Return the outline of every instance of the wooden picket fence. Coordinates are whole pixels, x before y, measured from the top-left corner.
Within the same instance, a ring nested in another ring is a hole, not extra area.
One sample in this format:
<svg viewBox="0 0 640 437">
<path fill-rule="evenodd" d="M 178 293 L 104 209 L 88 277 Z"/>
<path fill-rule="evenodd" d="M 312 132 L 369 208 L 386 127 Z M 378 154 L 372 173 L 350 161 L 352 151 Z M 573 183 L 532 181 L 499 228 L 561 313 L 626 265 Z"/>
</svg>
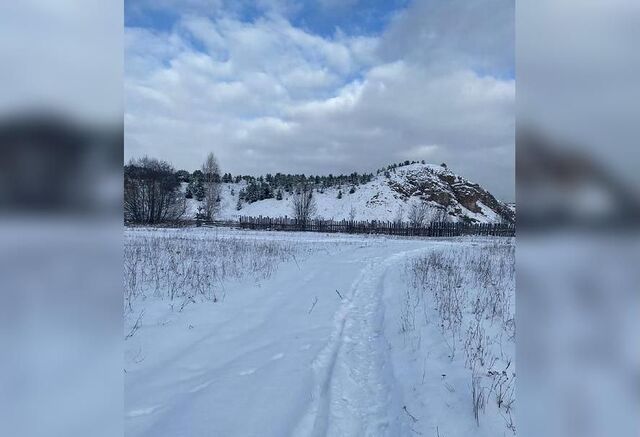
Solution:
<svg viewBox="0 0 640 437">
<path fill-rule="evenodd" d="M 242 229 L 288 231 L 305 231 L 329 233 L 378 234 L 404 236 L 447 237 L 469 235 L 514 237 L 515 233 L 515 224 L 503 224 L 432 222 L 419 227 L 412 226 L 408 223 L 401 223 L 385 221 L 313 220 L 302 222 L 286 217 L 276 218 L 259 216 L 255 217 L 241 216 L 237 224 Z"/>
</svg>

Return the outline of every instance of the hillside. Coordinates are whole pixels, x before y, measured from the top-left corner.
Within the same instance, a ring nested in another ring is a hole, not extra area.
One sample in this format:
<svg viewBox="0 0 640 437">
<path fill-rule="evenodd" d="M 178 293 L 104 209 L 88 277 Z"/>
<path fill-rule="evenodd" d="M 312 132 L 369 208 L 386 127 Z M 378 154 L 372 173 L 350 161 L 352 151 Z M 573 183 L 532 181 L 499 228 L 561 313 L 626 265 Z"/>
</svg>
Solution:
<svg viewBox="0 0 640 437">
<path fill-rule="evenodd" d="M 317 218 L 340 220 L 344 219 L 393 221 L 401 219 L 406 222 L 409 209 L 414 202 L 426 202 L 429 207 L 429 220 L 466 221 L 481 223 L 492 223 L 501 221 L 514 222 L 515 211 L 505 203 L 499 201 L 479 185 L 471 182 L 443 167 L 429 164 L 414 163 L 379 172 L 370 182 L 355 186 L 347 184 L 328 188 L 317 187 L 313 192 L 317 203 Z M 246 180 L 235 183 L 222 183 L 219 219 L 226 220 L 235 220 L 239 215 L 275 217 L 291 216 L 291 193 L 284 191 L 282 200 L 272 198 L 256 201 L 252 203 L 242 202 L 242 208 L 237 210 L 238 198 L 241 191 L 247 187 Z M 193 199 L 187 199 L 187 217 L 194 217 L 197 211 L 199 202 Z M 356 190 L 351 194 L 352 186 Z"/>
</svg>

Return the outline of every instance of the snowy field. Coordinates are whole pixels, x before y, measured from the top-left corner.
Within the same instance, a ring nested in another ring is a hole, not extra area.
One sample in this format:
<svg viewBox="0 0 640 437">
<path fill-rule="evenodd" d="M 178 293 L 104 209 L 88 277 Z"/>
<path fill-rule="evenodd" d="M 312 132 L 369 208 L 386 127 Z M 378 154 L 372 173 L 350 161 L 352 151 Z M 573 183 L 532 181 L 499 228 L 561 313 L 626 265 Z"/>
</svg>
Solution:
<svg viewBox="0 0 640 437">
<path fill-rule="evenodd" d="M 135 229 L 125 230 L 125 428 L 128 436 L 429 436 L 499 436 L 515 434 L 514 253 L 513 240 L 492 238 L 422 239 L 205 229 Z"/>
</svg>

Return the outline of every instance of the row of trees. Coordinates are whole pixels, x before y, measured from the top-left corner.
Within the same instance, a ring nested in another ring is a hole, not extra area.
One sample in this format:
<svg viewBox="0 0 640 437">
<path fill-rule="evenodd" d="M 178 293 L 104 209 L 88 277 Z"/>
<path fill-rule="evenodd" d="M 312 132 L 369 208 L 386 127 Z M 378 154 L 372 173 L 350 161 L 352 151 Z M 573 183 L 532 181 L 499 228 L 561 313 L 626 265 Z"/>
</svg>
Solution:
<svg viewBox="0 0 640 437">
<path fill-rule="evenodd" d="M 370 182 L 374 176 L 371 172 L 362 174 L 354 172 L 348 175 L 335 175 L 331 174 L 323 176 L 318 175 L 290 174 L 276 173 L 263 176 L 239 175 L 234 176 L 230 173 L 220 174 L 216 174 L 216 182 L 229 183 L 238 183 L 244 180 L 247 184 L 254 183 L 265 183 L 272 187 L 274 190 L 280 188 L 290 192 L 295 187 L 302 185 L 313 185 L 315 188 L 322 187 L 326 188 L 345 185 L 361 185 Z M 193 179 L 198 179 L 202 177 L 202 173 L 199 169 L 191 173 L 185 170 L 179 170 L 175 172 L 180 181 L 188 183 Z"/>
<path fill-rule="evenodd" d="M 376 173 L 379 175 L 380 174 L 388 171 L 392 171 L 396 169 L 404 166 L 408 166 L 408 165 L 421 163 L 422 164 L 426 164 L 425 160 L 420 161 L 412 160 L 414 161 L 409 160 L 405 160 L 405 161 L 398 163 L 394 163 L 380 169 L 378 169 Z"/>
<path fill-rule="evenodd" d="M 209 219 L 213 218 L 219 207 L 220 193 L 220 169 L 214 154 L 210 153 L 205 160 L 197 176 L 190 175 L 189 185 L 186 194 L 182 192 L 181 185 L 185 177 L 184 173 L 176 172 L 171 163 L 147 157 L 132 160 L 124 168 L 124 218 L 126 222 L 152 224 L 179 219 L 186 212 L 186 197 L 195 197 L 202 202 L 199 213 L 202 218 Z"/>
<path fill-rule="evenodd" d="M 376 175 L 384 174 L 385 178 L 389 178 L 391 174 L 396 172 L 396 169 L 413 164 L 421 163 L 422 164 L 426 164 L 426 160 L 419 161 L 415 161 L 405 160 L 405 161 L 398 163 L 391 164 L 383 168 L 377 170 Z M 447 169 L 447 163 L 441 163 L 440 165 L 443 169 Z M 429 169 L 428 171 L 432 172 L 434 171 Z"/>
<path fill-rule="evenodd" d="M 182 177 L 168 162 L 146 157 L 132 160 L 124 168 L 124 214 L 125 222 L 132 223 L 155 224 L 180 219 L 186 211 L 186 198 L 181 189 Z M 213 219 L 218 211 L 218 207 L 220 199 L 220 168 L 214 155 L 210 153 L 203 164 L 200 173 L 190 179 L 187 189 L 189 195 L 202 201 L 198 216 L 203 219 Z M 299 187 L 292 196 L 291 204 L 293 216 L 305 225 L 318 212 L 311 185 L 306 184 Z M 263 188 L 268 189 L 268 185 L 263 183 Z"/>
<path fill-rule="evenodd" d="M 186 211 L 186 198 L 194 198 L 202 203 L 197 217 L 209 220 L 214 218 L 219 209 L 221 181 L 232 178 L 231 174 L 220 175 L 220 167 L 213 153 L 210 153 L 200 169 L 190 174 L 184 170 L 176 171 L 169 162 L 147 157 L 132 160 L 124 168 L 124 217 L 126 222 L 131 223 L 154 224 L 180 219 Z M 295 188 L 291 187 L 292 197 L 292 215 L 303 223 L 307 223 L 316 214 L 317 209 L 313 193 L 313 185 L 309 183 L 302 183 Z M 254 201 L 275 196 L 271 184 L 274 180 L 268 174 L 267 178 L 251 178 L 247 187 L 239 196 L 247 201 Z M 183 195 L 180 184 L 185 182 L 188 184 Z M 282 199 L 282 189 L 277 189 L 276 197 Z M 305 180 L 304 176 L 295 176 L 295 180 Z"/>
<path fill-rule="evenodd" d="M 298 193 L 301 186 L 307 186 L 320 192 L 327 188 L 347 186 L 350 193 L 354 192 L 356 186 L 365 184 L 373 180 L 373 174 L 360 174 L 355 172 L 348 175 L 307 176 L 303 174 L 285 174 L 279 173 L 256 177 L 244 175 L 233 176 L 230 172 L 220 176 L 219 172 L 214 174 L 214 183 L 235 183 L 246 182 L 246 188 L 239 192 L 239 204 L 244 202 L 249 203 L 272 198 L 282 200 L 285 193 Z M 202 201 L 205 196 L 204 181 L 205 177 L 203 171 L 199 169 L 191 173 L 181 169 L 175 173 L 178 180 L 188 184 L 185 193 L 185 197 Z"/>
<path fill-rule="evenodd" d="M 124 168 L 124 216 L 125 222 L 151 224 L 180 219 L 186 211 L 186 198 L 194 198 L 201 202 L 198 214 L 199 218 L 209 220 L 214 219 L 219 209 L 221 182 L 235 180 L 229 172 L 221 176 L 220 167 L 213 153 L 209 153 L 200 169 L 190 173 L 183 170 L 177 171 L 168 162 L 146 157 L 130 161 Z M 239 176 L 240 180 L 247 180 L 248 186 L 239 192 L 238 209 L 243 201 L 249 203 L 268 198 L 283 199 L 283 190 L 291 194 L 291 211 L 294 218 L 305 224 L 317 214 L 317 206 L 312 193 L 332 184 L 352 183 L 350 193 L 354 193 L 356 184 L 369 182 L 373 176 L 354 173 L 348 176 L 327 176 L 283 175 L 279 173 L 274 176 L 255 177 Z M 431 216 L 428 205 L 420 200 L 410 204 L 406 219 L 414 226 L 419 227 L 430 221 L 446 221 L 446 211 L 442 210 Z M 188 183 L 184 194 L 181 189 L 181 183 Z M 398 221 L 403 221 L 404 212 L 399 212 Z M 342 190 L 338 190 L 338 198 L 342 198 Z M 349 216 L 355 216 L 354 210 Z"/>
</svg>

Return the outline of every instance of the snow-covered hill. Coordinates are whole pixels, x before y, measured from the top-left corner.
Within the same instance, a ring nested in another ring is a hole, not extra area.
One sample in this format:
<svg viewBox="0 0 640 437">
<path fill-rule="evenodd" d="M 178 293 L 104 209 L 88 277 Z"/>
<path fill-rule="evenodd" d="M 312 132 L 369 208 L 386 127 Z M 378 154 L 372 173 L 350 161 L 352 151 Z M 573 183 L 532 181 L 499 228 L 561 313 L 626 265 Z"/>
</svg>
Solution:
<svg viewBox="0 0 640 437">
<path fill-rule="evenodd" d="M 346 219 L 391 221 L 401 219 L 406 222 L 411 205 L 417 202 L 426 202 L 429 207 L 429 220 L 468 221 L 483 223 L 490 223 L 502 221 L 513 222 L 516 212 L 505 203 L 499 201 L 486 190 L 441 166 L 426 164 L 414 163 L 383 172 L 374 177 L 371 182 L 355 187 L 355 192 L 350 193 L 352 187 L 348 185 L 313 190 L 317 206 L 317 218 L 339 220 Z M 224 220 L 234 220 L 241 216 L 254 216 L 277 217 L 291 216 L 291 193 L 283 192 L 283 200 L 266 199 L 250 203 L 242 203 L 242 209 L 237 209 L 239 192 L 246 187 L 246 182 L 242 181 L 238 183 L 222 183 L 220 209 L 217 218 Z M 196 200 L 187 199 L 187 216 L 194 217 L 200 204 Z M 343 195 L 338 198 L 339 191 Z"/>
</svg>

